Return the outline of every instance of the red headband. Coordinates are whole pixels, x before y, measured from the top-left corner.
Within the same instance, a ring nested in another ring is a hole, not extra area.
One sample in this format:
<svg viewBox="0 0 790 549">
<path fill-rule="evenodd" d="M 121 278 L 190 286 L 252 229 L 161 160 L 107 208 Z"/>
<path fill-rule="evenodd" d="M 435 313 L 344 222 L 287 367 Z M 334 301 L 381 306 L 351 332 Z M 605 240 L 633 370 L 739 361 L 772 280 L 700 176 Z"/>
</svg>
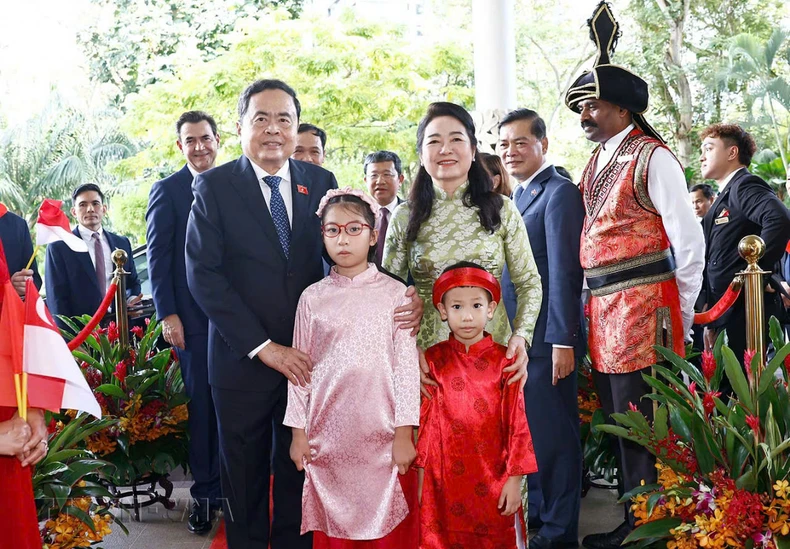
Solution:
<svg viewBox="0 0 790 549">
<path fill-rule="evenodd" d="M 488 291 L 494 301 L 500 303 L 501 293 L 500 284 L 496 278 L 484 269 L 472 267 L 464 267 L 450 270 L 444 273 L 438 278 L 433 287 L 433 303 L 435 307 L 440 303 L 445 293 L 453 288 L 467 286 L 478 287 Z"/>
</svg>

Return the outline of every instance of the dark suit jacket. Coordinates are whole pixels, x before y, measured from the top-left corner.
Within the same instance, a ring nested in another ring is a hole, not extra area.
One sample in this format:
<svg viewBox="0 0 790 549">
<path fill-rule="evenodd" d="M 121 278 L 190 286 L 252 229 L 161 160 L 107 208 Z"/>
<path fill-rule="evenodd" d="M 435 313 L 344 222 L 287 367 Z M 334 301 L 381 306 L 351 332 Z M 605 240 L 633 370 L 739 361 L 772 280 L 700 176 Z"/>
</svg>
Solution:
<svg viewBox="0 0 790 549">
<path fill-rule="evenodd" d="M 158 318 L 162 319 L 172 314 L 177 314 L 182 322 L 186 334 L 206 334 L 208 330 L 208 320 L 194 299 L 188 288 L 186 268 L 185 251 L 187 224 L 193 200 L 192 184 L 193 176 L 186 164 L 181 170 L 162 180 L 156 182 L 150 192 L 148 209 L 146 214 L 147 228 L 147 253 L 149 277 L 151 281 L 153 298 Z"/>
<path fill-rule="evenodd" d="M 28 225 L 23 218 L 9 211 L 0 218 L 0 235 L 10 276 L 25 268 L 33 252 L 33 246 Z M 33 278 L 36 287 L 40 290 L 42 282 L 37 267 L 38 262 L 34 261 L 30 268 L 34 271 Z"/>
<path fill-rule="evenodd" d="M 534 356 L 551 356 L 553 344 L 573 346 L 578 356 L 582 356 L 586 350 L 586 335 L 584 329 L 581 295 L 583 280 L 583 272 L 579 257 L 580 241 L 584 215 L 583 201 L 578 188 L 567 179 L 559 175 L 552 165 L 537 175 L 525 190 L 519 186 L 514 194 L 514 201 L 525 222 L 532 250 L 540 276 L 543 290 L 542 302 L 529 355 Z M 507 309 L 515 314 L 516 306 L 515 292 L 508 273 L 504 297 Z"/>
<path fill-rule="evenodd" d="M 338 187 L 334 175 L 323 168 L 289 159 L 293 202 L 293 217 L 289 259 L 282 250 L 272 218 L 250 161 L 244 156 L 199 175 L 194 182 L 194 199 L 187 227 L 186 248 L 187 281 L 192 294 L 209 319 L 209 383 L 219 388 L 249 391 L 268 391 L 285 379 L 281 374 L 246 355 L 268 340 L 291 347 L 296 308 L 303 289 L 323 278 L 322 259 L 323 246 L 319 219 L 315 214 L 321 199 L 329 189 Z M 297 191 L 297 186 L 305 186 L 307 193 Z"/>
<path fill-rule="evenodd" d="M 718 196 L 703 220 L 703 227 L 706 245 L 706 262 L 703 287 L 708 305 L 713 306 L 723 295 L 736 273 L 746 268 L 747 264 L 738 253 L 738 244 L 743 237 L 749 235 L 759 235 L 766 244 L 765 254 L 758 264 L 765 269 L 770 269 L 782 257 L 790 234 L 790 213 L 766 182 L 742 168 L 732 179 Z M 725 313 L 712 327 L 720 327 L 726 325 L 729 314 Z M 716 223 L 716 219 L 729 221 Z"/>
<path fill-rule="evenodd" d="M 100 294 L 95 269 L 88 252 L 74 252 L 64 242 L 60 241 L 48 245 L 46 254 L 45 281 L 47 304 L 61 329 L 67 327 L 56 317 L 60 316 L 71 317 L 87 314 L 94 315 L 104 296 Z M 131 274 L 126 278 L 127 297 L 139 294 L 141 287 L 132 256 L 131 244 L 128 238 L 104 230 L 111 250 L 122 249 L 128 254 L 124 269 Z M 79 231 L 76 227 L 72 232 L 80 238 Z"/>
</svg>

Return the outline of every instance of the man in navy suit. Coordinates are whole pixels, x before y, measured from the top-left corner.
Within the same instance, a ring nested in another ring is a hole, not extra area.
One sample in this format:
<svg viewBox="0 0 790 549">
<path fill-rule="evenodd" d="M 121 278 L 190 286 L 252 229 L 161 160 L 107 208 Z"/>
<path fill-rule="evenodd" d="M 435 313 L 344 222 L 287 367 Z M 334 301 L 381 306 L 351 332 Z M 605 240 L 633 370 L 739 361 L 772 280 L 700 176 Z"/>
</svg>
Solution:
<svg viewBox="0 0 790 549">
<path fill-rule="evenodd" d="M 129 274 L 126 281 L 127 302 L 130 306 L 139 302 L 142 297 L 140 293 L 141 287 L 132 256 L 131 244 L 128 238 L 107 231 L 102 228 L 102 221 L 107 212 L 104 195 L 97 185 L 90 183 L 79 186 L 72 194 L 72 214 L 79 224 L 72 232 L 86 242 L 88 253 L 74 251 L 61 241 L 47 245 L 45 272 L 45 281 L 47 304 L 61 329 L 68 328 L 57 317 L 70 317 L 94 314 L 101 303 L 111 282 L 114 266 L 111 256 L 114 249 L 122 249 L 128 254 L 124 268 Z"/>
<path fill-rule="evenodd" d="M 214 119 L 204 111 L 189 111 L 182 114 L 176 123 L 177 145 L 186 159 L 186 165 L 181 170 L 154 184 L 150 192 L 147 215 L 147 255 L 154 305 L 163 327 L 163 338 L 177 350 L 188 401 L 190 443 L 189 452 L 189 465 L 194 482 L 191 488 L 193 502 L 187 525 L 190 532 L 204 534 L 211 530 L 214 511 L 219 508 L 221 501 L 217 423 L 208 377 L 208 320 L 189 291 L 186 271 L 185 248 L 187 224 L 193 200 L 192 184 L 194 177 L 214 167 L 220 139 Z"/>
<path fill-rule="evenodd" d="M 389 221 L 395 209 L 402 201 L 396 194 L 404 180 L 401 159 L 393 152 L 382 150 L 367 155 L 363 163 L 364 178 L 369 194 L 376 200 L 381 207 L 381 215 L 376 223 L 376 230 L 379 231 L 375 258 L 377 264 L 380 268 L 382 258 L 385 239 Z"/>
<path fill-rule="evenodd" d="M 41 288 L 41 280 L 37 268 L 37 264 L 34 259 L 30 269 L 25 268 L 34 250 L 28 226 L 24 219 L 10 211 L 0 202 L 0 239 L 2 243 L 12 283 L 19 296 L 24 299 L 25 293 L 26 280 L 32 277 L 37 288 Z"/>
<path fill-rule="evenodd" d="M 512 197 L 524 220 L 543 287 L 543 300 L 529 354 L 528 376 L 525 389 L 526 409 L 538 464 L 538 472 L 528 476 L 529 502 L 529 520 L 531 527 L 539 527 L 539 531 L 530 541 L 530 549 L 577 547 L 581 489 L 582 461 L 577 400 L 576 362 L 586 352 L 581 301 L 583 274 L 579 257 L 580 238 L 584 214 L 582 198 L 578 188 L 558 173 L 545 157 L 548 146 L 545 123 L 534 110 L 520 109 L 507 114 L 500 123 L 497 150 L 509 174 L 519 182 Z M 505 300 L 509 310 L 515 312 L 515 293 L 509 280 L 504 280 Z"/>
<path fill-rule="evenodd" d="M 240 158 L 197 176 L 194 183 L 194 200 L 187 227 L 186 252 L 187 280 L 192 294 L 209 319 L 209 377 L 218 420 L 221 482 L 229 549 L 278 549 L 311 549 L 312 535 L 301 536 L 301 497 L 304 478 L 290 459 L 291 430 L 282 424 L 287 402 L 287 382 L 307 384 L 312 366 L 309 356 L 291 347 L 296 308 L 303 289 L 323 278 L 322 256 L 323 248 L 319 218 L 315 214 L 322 196 L 338 185 L 332 173 L 312 164 L 289 159 L 294 150 L 301 107 L 293 89 L 280 80 L 258 80 L 246 88 L 239 99 L 237 128 L 244 153 Z M 422 315 L 421 301 L 412 288 L 406 293 L 413 299 L 397 319 L 403 329 L 415 329 Z M 274 467 L 273 516 L 270 529 L 269 504 L 270 456 Z"/>
</svg>

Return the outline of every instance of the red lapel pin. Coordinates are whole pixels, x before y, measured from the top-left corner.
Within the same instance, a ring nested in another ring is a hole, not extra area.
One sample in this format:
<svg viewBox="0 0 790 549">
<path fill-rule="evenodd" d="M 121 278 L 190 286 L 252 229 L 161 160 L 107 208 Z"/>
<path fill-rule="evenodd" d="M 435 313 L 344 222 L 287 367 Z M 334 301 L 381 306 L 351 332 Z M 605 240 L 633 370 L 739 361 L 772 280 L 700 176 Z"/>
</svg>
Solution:
<svg viewBox="0 0 790 549">
<path fill-rule="evenodd" d="M 299 194 L 300 193 L 306 195 L 308 195 L 308 191 L 307 187 L 301 185 L 297 185 L 296 187 Z"/>
</svg>

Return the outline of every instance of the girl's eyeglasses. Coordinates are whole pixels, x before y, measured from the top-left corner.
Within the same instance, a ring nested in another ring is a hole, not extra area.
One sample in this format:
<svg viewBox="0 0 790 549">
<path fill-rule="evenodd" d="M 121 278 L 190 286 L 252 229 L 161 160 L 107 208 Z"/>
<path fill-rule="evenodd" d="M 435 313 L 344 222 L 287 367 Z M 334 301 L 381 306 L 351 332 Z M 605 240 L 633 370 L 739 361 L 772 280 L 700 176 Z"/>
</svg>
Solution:
<svg viewBox="0 0 790 549">
<path fill-rule="evenodd" d="M 370 225 L 355 221 L 342 225 L 333 223 L 329 223 L 321 226 L 321 230 L 323 235 L 330 238 L 337 238 L 340 234 L 341 230 L 345 231 L 348 236 L 358 236 L 363 232 L 364 228 L 373 229 Z"/>
</svg>

